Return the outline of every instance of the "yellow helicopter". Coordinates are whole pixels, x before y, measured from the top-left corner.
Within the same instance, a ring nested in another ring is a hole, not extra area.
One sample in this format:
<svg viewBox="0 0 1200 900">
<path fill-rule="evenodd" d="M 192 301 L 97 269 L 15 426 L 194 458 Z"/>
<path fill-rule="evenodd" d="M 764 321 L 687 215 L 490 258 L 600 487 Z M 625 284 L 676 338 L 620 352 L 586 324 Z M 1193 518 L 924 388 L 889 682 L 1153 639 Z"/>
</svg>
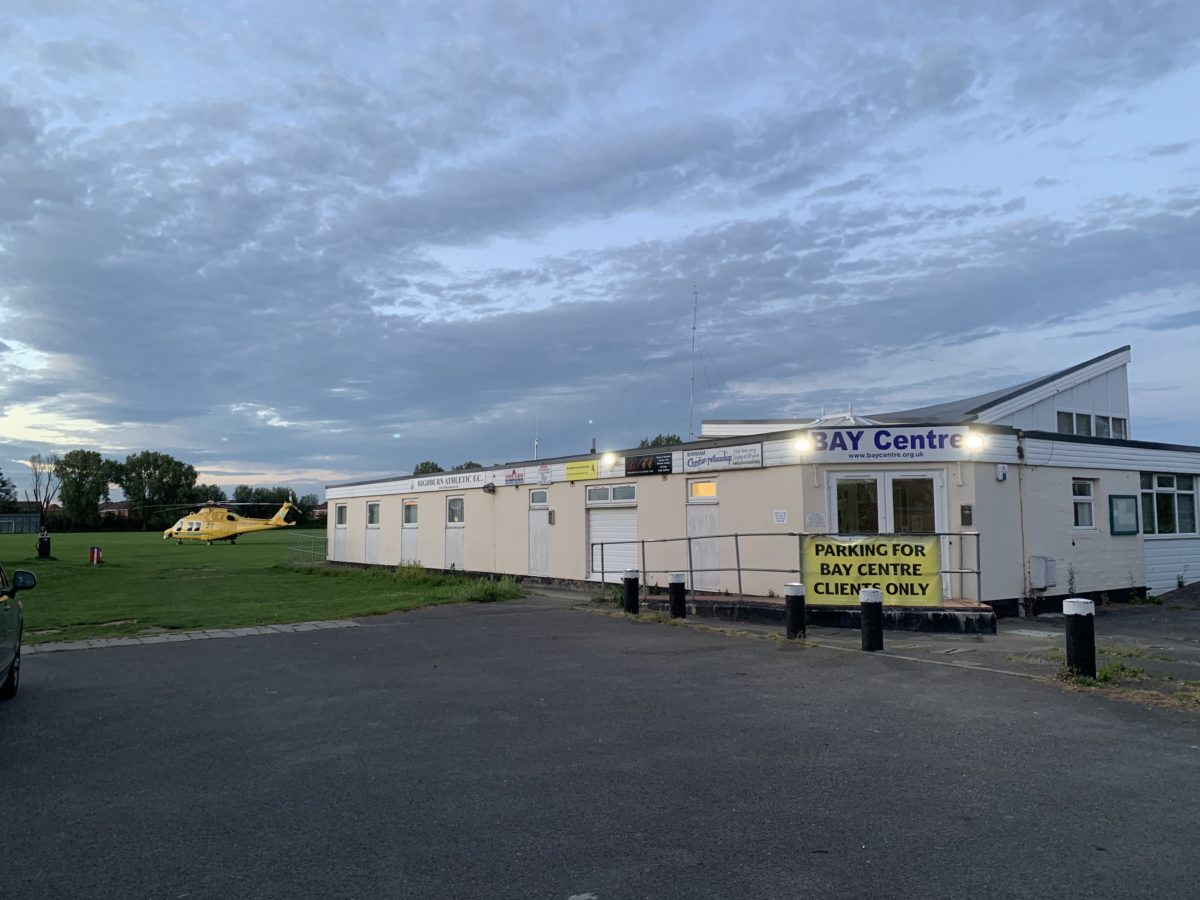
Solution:
<svg viewBox="0 0 1200 900">
<path fill-rule="evenodd" d="M 262 505 L 258 504 L 238 504 L 209 501 L 194 512 L 181 518 L 163 533 L 163 540 L 174 538 L 179 545 L 187 541 L 203 541 L 210 545 L 217 541 L 228 540 L 232 545 L 241 534 L 294 526 L 296 521 L 287 521 L 286 517 L 289 511 L 295 508 L 291 501 L 285 501 L 271 519 L 244 517 L 232 512 L 225 507 L 237 505 Z"/>
</svg>

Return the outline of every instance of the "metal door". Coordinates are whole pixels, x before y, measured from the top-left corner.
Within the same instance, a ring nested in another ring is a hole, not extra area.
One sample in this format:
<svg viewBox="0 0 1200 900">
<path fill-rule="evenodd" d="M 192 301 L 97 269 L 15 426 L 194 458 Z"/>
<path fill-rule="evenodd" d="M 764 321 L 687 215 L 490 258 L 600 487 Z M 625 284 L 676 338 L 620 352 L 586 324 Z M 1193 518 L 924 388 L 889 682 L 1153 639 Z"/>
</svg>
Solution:
<svg viewBox="0 0 1200 900">
<path fill-rule="evenodd" d="M 545 576 L 549 574 L 548 555 L 548 538 L 549 510 L 545 508 L 529 509 L 529 528 L 528 532 L 529 544 L 528 574 L 532 576 Z"/>
<path fill-rule="evenodd" d="M 445 530 L 445 568 L 462 570 L 464 566 L 464 527 L 460 526 L 456 527 L 448 526 Z"/>
<path fill-rule="evenodd" d="M 692 589 L 704 591 L 718 591 L 720 587 L 720 573 L 714 570 L 719 567 L 719 539 L 707 536 L 718 534 L 718 505 L 711 503 L 706 504 L 688 504 L 686 512 L 687 535 L 690 539 L 693 580 Z"/>
<path fill-rule="evenodd" d="M 619 508 L 594 508 L 588 510 L 588 540 L 591 547 L 590 571 L 592 579 L 600 579 L 603 570 L 604 580 L 608 582 L 620 582 L 624 570 L 638 568 L 637 532 L 637 509 L 633 507 Z M 601 548 L 595 545 L 603 541 L 606 545 L 601 556 Z"/>
</svg>

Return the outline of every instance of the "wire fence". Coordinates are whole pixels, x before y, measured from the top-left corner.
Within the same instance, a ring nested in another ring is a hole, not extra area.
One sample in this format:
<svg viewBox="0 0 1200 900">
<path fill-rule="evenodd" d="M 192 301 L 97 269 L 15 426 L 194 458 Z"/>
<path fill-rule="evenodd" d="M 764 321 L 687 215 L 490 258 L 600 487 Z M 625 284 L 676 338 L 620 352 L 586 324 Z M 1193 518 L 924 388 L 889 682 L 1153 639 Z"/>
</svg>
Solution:
<svg viewBox="0 0 1200 900">
<path fill-rule="evenodd" d="M 316 563 L 325 562 L 327 557 L 327 539 L 324 533 L 315 536 L 296 533 L 289 534 L 288 558 L 289 562 L 302 563 Z"/>
</svg>

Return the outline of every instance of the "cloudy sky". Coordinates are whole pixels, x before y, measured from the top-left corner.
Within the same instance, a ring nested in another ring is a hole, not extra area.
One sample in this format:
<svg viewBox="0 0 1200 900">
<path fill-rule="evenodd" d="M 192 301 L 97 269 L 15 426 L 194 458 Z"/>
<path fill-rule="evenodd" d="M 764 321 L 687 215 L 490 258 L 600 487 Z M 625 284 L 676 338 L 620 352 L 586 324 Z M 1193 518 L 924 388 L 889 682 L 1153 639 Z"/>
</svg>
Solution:
<svg viewBox="0 0 1200 900">
<path fill-rule="evenodd" d="M 193 463 L 207 482 L 292 483 L 304 492 L 338 480 L 406 472 L 419 460 L 500 462 L 531 457 L 536 420 L 544 456 L 635 445 L 642 436 L 688 432 L 693 290 L 699 291 L 694 419 L 814 414 L 851 405 L 861 413 L 946 400 L 1024 380 L 1130 343 L 1134 437 L 1200 444 L 1200 4 L 1186 0 L 992 0 L 792 0 L 788 2 L 333 2 L 329 0 L 3 0 L 0 24 L 0 469 L 23 485 L 28 454 L 86 446 L 114 457 L 156 448 Z"/>
</svg>

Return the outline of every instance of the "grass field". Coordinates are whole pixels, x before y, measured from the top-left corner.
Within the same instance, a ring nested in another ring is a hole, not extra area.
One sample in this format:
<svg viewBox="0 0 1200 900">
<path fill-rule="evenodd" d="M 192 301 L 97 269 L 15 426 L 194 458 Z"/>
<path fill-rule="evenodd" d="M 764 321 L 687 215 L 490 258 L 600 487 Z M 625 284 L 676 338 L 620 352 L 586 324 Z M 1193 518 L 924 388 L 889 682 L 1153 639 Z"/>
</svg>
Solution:
<svg viewBox="0 0 1200 900">
<path fill-rule="evenodd" d="M 30 643 L 150 634 L 173 630 L 237 627 L 364 616 L 439 604 L 509 599 L 521 595 L 512 581 L 488 582 L 450 574 L 428 574 L 418 569 L 364 570 L 289 562 L 289 544 L 295 544 L 296 531 L 247 534 L 234 545 L 177 544 L 163 541 L 159 532 L 52 534 L 53 560 L 36 558 L 36 534 L 0 535 L 0 563 L 9 574 L 19 567 L 36 573 L 37 588 L 21 595 L 25 617 L 25 640 Z M 95 567 L 88 564 L 90 546 L 103 547 L 104 564 Z M 310 542 L 322 532 L 298 532 Z"/>
</svg>

